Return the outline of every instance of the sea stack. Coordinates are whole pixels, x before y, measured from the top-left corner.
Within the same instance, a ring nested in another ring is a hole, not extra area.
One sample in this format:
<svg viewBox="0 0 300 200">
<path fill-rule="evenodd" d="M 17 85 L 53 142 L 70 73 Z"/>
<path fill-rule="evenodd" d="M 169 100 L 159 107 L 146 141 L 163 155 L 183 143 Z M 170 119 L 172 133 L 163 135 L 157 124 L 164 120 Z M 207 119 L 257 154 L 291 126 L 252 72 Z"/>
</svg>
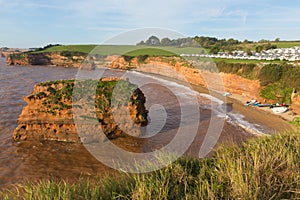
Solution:
<svg viewBox="0 0 300 200">
<path fill-rule="evenodd" d="M 92 142 L 94 136 L 98 134 L 104 133 L 104 139 L 117 137 L 123 134 L 127 134 L 136 136 L 141 133 L 141 127 L 147 124 L 147 111 L 145 107 L 145 97 L 141 90 L 127 81 L 116 78 L 104 79 L 99 81 L 89 80 L 89 84 L 95 84 L 96 88 L 95 93 L 91 95 L 87 95 L 86 93 L 82 93 L 82 97 L 78 96 L 76 98 L 72 95 L 74 87 L 78 90 L 86 91 L 87 84 L 81 84 L 73 80 L 55 81 L 37 84 L 34 89 L 31 95 L 24 97 L 24 99 L 28 105 L 23 110 L 17 121 L 18 125 L 13 134 L 14 141 L 49 140 L 80 143 L 88 140 Z M 116 98 L 128 100 L 115 104 L 111 103 L 112 94 L 116 86 L 121 84 L 123 93 L 118 95 Z M 94 131 L 85 135 L 76 133 L 79 126 L 85 126 L 90 130 Z M 79 121 L 80 123 L 76 125 L 74 121 Z M 90 101 L 94 105 L 89 105 Z"/>
</svg>

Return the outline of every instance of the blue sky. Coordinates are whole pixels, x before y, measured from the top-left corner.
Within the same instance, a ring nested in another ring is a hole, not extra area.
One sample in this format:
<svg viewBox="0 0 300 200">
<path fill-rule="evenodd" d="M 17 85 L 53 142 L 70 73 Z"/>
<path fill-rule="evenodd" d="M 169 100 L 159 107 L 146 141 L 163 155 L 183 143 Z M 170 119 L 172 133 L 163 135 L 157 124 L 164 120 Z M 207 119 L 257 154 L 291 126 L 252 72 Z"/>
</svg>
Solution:
<svg viewBox="0 0 300 200">
<path fill-rule="evenodd" d="M 300 40 L 300 19 L 299 15 L 300 7 L 300 1 L 292 0 L 288 1 L 276 0 L 188 0 L 181 1 L 175 0 L 153 0 L 149 1 L 139 0 L 55 0 L 48 1 L 36 0 L 0 0 L 0 46 L 15 47 L 37 47 L 44 46 L 51 43 L 70 44 L 100 44 L 109 39 L 119 34 L 132 30 L 153 27 L 162 29 L 173 30 L 181 33 L 185 36 L 212 36 L 220 38 L 236 38 L 242 40 L 247 39 L 251 40 L 270 39 L 280 38 L 282 40 Z M 144 35 L 136 36 L 132 41 L 124 39 L 122 43 L 135 43 L 146 37 L 157 33 L 150 31 Z M 167 31 L 166 33 L 156 34 L 162 36 L 176 37 Z"/>
</svg>

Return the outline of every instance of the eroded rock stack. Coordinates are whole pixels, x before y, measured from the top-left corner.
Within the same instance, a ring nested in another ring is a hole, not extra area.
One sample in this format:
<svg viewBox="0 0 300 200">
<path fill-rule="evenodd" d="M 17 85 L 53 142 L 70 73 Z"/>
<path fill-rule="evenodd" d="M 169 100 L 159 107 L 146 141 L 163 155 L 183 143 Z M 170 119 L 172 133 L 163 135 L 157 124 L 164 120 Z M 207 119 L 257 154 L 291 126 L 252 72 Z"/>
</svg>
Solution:
<svg viewBox="0 0 300 200">
<path fill-rule="evenodd" d="M 125 80 L 115 79 L 104 79 L 99 81 L 93 80 L 76 81 L 70 80 L 48 82 L 39 84 L 35 86 L 32 94 L 24 98 L 28 105 L 23 110 L 18 120 L 18 125 L 14 132 L 13 137 L 15 141 L 36 140 L 49 140 L 69 142 L 93 142 L 102 134 L 101 139 L 118 137 L 119 135 L 126 134 L 137 136 L 141 133 L 141 126 L 147 125 L 147 112 L 145 108 L 145 98 L 142 92 L 134 85 Z M 87 130 L 85 134 L 83 130 Z M 77 133 L 80 129 L 80 134 Z"/>
</svg>

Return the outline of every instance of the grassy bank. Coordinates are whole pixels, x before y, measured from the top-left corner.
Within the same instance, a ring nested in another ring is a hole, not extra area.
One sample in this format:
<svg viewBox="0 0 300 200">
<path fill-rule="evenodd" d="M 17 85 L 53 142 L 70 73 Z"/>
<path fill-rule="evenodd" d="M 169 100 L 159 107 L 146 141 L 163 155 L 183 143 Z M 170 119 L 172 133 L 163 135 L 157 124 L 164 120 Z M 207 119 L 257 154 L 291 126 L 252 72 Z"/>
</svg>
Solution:
<svg viewBox="0 0 300 200">
<path fill-rule="evenodd" d="M 16 190 L 5 191 L 1 196 L 6 199 L 20 198 L 29 199 L 283 199 L 300 198 L 300 136 L 296 133 L 285 133 L 280 135 L 275 135 L 268 137 L 257 138 L 248 142 L 241 147 L 220 147 L 213 157 L 200 160 L 194 159 L 183 158 L 165 168 L 158 171 L 146 174 L 130 175 L 124 175 L 120 178 L 90 179 L 81 179 L 76 183 L 69 183 L 65 181 L 59 181 L 51 180 L 17 186 Z"/>
<path fill-rule="evenodd" d="M 34 52 L 34 53 L 38 53 L 55 52 L 80 52 L 88 54 L 89 53 L 97 46 L 95 45 L 64 45 L 62 46 L 54 46 L 47 48 L 43 50 Z"/>
<path fill-rule="evenodd" d="M 250 64 L 254 64 L 271 63 L 276 63 L 281 64 L 285 63 L 285 61 L 273 60 L 274 61 L 258 60 L 249 60 L 235 59 L 219 58 L 213 58 L 211 59 L 215 62 L 219 62 L 234 63 Z"/>
<path fill-rule="evenodd" d="M 96 53 L 102 55 L 122 55 L 137 50 L 146 49 L 158 49 L 163 50 L 167 52 L 171 52 L 174 54 L 191 53 L 200 53 L 201 49 L 202 48 L 192 47 L 164 47 L 156 46 L 158 47 L 152 46 L 154 47 L 149 48 L 149 46 L 145 46 L 125 45 L 74 45 L 65 45 L 61 46 L 55 46 L 47 48 L 41 51 L 37 51 L 33 53 L 57 52 L 80 52 L 88 54 L 89 53 Z M 150 55 L 154 54 L 151 50 Z M 140 52 L 144 54 L 146 53 L 144 52 Z"/>
<path fill-rule="evenodd" d="M 216 64 L 220 73 L 221 72 L 235 74 L 253 80 L 259 80 L 261 84 L 262 88 L 260 92 L 260 96 L 265 99 L 274 101 L 287 103 L 291 103 L 291 95 L 293 91 L 293 87 L 297 92 L 300 88 L 300 67 L 296 66 L 286 63 L 273 63 L 262 65 L 258 65 L 254 63 L 229 63 L 222 61 L 216 63 Z"/>
</svg>

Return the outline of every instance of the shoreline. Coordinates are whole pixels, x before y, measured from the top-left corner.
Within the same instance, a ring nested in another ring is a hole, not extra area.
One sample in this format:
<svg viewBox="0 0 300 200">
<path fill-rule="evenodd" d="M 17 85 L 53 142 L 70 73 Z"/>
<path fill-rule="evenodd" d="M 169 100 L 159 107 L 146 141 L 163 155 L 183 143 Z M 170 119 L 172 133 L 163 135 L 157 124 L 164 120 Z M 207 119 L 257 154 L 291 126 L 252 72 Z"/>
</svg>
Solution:
<svg viewBox="0 0 300 200">
<path fill-rule="evenodd" d="M 191 85 L 197 92 L 204 92 L 224 101 L 226 103 L 232 104 L 233 111 L 238 114 L 242 114 L 249 123 L 253 124 L 257 124 L 261 125 L 267 129 L 268 133 L 265 135 L 294 130 L 296 129 L 289 123 L 295 116 L 291 116 L 291 111 L 281 114 L 274 114 L 270 109 L 266 108 L 262 108 L 251 106 L 253 107 L 246 106 L 244 102 L 247 102 L 246 98 L 242 96 L 237 94 L 233 94 L 228 97 L 223 97 L 223 95 L 212 92 L 212 94 L 209 93 L 207 89 L 199 85 Z"/>
<path fill-rule="evenodd" d="M 188 83 L 192 89 L 200 93 L 208 94 L 212 96 L 222 100 L 226 103 L 232 104 L 233 110 L 236 114 L 241 114 L 246 118 L 244 119 L 252 124 L 257 124 L 262 126 L 269 131 L 266 135 L 283 132 L 288 131 L 295 130 L 295 128 L 289 123 L 293 118 L 299 115 L 291 116 L 292 112 L 288 111 L 282 114 L 274 114 L 271 109 L 265 108 L 251 107 L 247 106 L 243 103 L 247 101 L 246 97 L 241 96 L 243 95 L 233 94 L 229 97 L 225 97 L 221 94 L 216 92 L 209 92 L 208 89 L 200 85 L 196 85 L 194 84 Z M 151 75 L 155 76 L 162 79 L 175 82 L 182 85 L 187 85 L 187 82 L 170 77 L 158 74 L 152 73 L 146 73 L 135 69 L 134 71 Z M 250 134 L 255 136 L 255 134 Z"/>
</svg>

